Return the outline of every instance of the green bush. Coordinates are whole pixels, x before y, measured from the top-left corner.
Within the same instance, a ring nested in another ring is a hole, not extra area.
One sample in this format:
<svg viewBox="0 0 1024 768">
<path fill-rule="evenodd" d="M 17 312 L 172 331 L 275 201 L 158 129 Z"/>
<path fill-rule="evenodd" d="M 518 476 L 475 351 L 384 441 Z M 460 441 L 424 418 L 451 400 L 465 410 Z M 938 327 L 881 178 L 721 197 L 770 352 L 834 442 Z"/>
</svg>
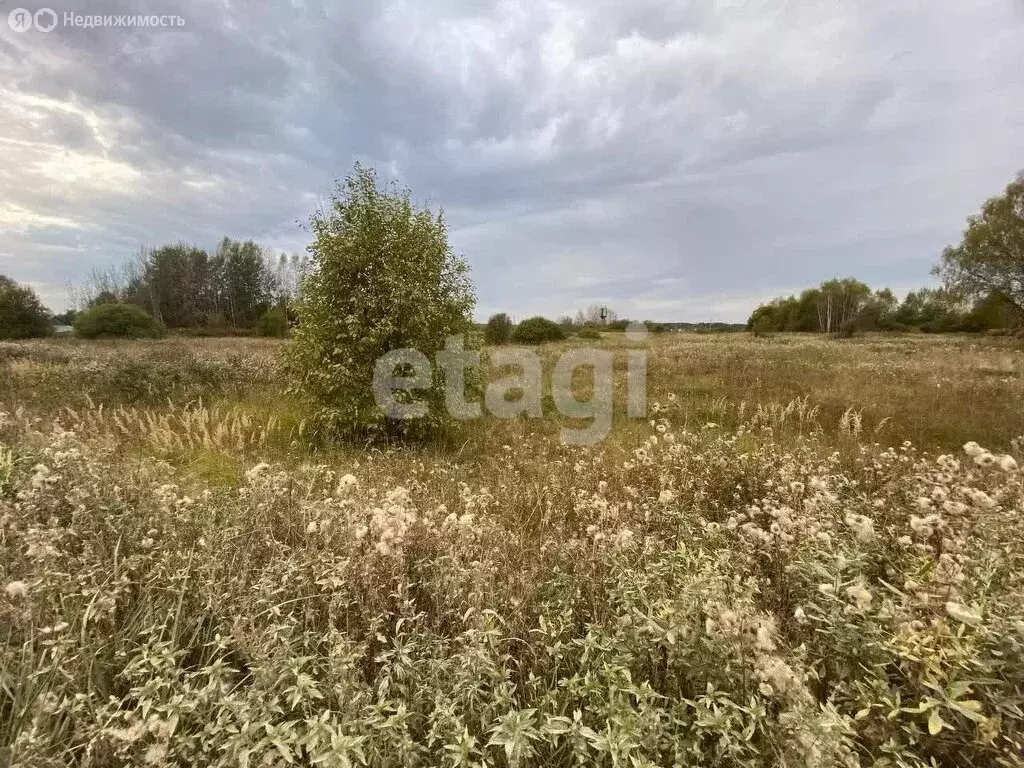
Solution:
<svg viewBox="0 0 1024 768">
<path fill-rule="evenodd" d="M 602 338 L 600 331 L 593 327 L 585 326 L 586 327 L 580 328 L 576 335 L 579 339 L 588 340 L 598 340 Z"/>
<path fill-rule="evenodd" d="M 284 310 L 280 309 L 269 309 L 262 314 L 257 321 L 255 328 L 258 336 L 269 337 L 282 337 L 286 336 L 288 329 L 288 319 Z"/>
<path fill-rule="evenodd" d="M 410 348 L 430 357 L 445 346 L 447 336 L 466 336 L 473 327 L 471 314 L 475 301 L 465 261 L 450 249 L 443 215 L 413 205 L 409 190 L 378 187 L 375 171 L 358 166 L 335 191 L 331 204 L 311 217 L 313 242 L 309 249 L 314 268 L 303 283 L 296 307 L 299 323 L 286 358 L 293 378 L 290 390 L 312 400 L 317 407 L 313 421 L 319 432 L 355 438 L 429 437 L 451 422 L 444 403 L 444 382 L 441 370 L 435 365 L 430 385 L 420 391 L 396 393 L 396 398 L 421 401 L 427 406 L 427 413 L 417 418 L 399 418 L 378 406 L 373 389 L 375 365 L 386 353 Z"/>
<path fill-rule="evenodd" d="M 507 313 L 498 313 L 489 318 L 484 331 L 484 335 L 486 343 L 496 345 L 507 344 L 511 338 L 513 330 L 513 324 Z"/>
<path fill-rule="evenodd" d="M 0 274 L 0 339 L 16 339 L 40 337 L 49 335 L 52 331 L 50 315 L 31 288 L 20 285 Z"/>
<path fill-rule="evenodd" d="M 512 340 L 518 343 L 527 344 L 536 344 L 565 339 L 565 334 L 562 328 L 556 323 L 546 318 L 538 316 L 524 320 L 518 324 L 512 335 Z"/>
<path fill-rule="evenodd" d="M 75 319 L 74 330 L 82 337 L 87 339 L 106 338 L 160 338 L 165 331 L 153 317 L 135 305 L 118 303 L 105 303 L 93 306 L 82 313 Z"/>
</svg>

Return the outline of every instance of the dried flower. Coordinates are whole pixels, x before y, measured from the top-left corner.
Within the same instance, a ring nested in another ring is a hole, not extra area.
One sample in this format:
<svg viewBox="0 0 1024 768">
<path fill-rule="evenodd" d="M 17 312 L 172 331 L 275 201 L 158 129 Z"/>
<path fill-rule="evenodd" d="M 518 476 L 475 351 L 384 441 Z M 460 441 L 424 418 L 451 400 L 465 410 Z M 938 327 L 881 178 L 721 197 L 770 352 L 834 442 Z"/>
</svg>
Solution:
<svg viewBox="0 0 1024 768">
<path fill-rule="evenodd" d="M 19 599 L 27 597 L 28 593 L 28 586 L 24 581 L 16 580 L 8 583 L 5 587 L 5 592 L 10 599 Z"/>
</svg>

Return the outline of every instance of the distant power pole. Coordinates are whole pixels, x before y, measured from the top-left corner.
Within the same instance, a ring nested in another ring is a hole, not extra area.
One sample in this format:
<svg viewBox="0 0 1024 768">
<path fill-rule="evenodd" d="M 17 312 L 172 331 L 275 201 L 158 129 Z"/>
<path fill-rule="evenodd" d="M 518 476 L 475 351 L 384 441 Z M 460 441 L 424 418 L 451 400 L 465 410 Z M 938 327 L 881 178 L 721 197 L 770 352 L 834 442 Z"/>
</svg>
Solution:
<svg viewBox="0 0 1024 768">
<path fill-rule="evenodd" d="M 608 315 L 608 311 L 607 307 L 603 306 L 600 309 L 599 315 L 602 325 L 605 325 Z"/>
</svg>

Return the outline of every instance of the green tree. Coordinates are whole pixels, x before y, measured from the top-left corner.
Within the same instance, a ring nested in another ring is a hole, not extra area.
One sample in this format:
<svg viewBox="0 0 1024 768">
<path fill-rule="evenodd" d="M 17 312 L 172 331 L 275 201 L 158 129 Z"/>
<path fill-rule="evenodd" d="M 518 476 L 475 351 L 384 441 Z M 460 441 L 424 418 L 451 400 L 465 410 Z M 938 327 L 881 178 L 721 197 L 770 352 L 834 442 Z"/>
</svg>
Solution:
<svg viewBox="0 0 1024 768">
<path fill-rule="evenodd" d="M 30 287 L 20 285 L 7 277 L 0 274 L 0 339 L 16 339 L 40 337 L 49 335 L 52 331 L 50 314 Z"/>
<path fill-rule="evenodd" d="M 999 292 L 992 292 L 977 299 L 963 320 L 963 330 L 975 332 L 1012 328 L 1024 322 L 1024 313 Z"/>
<path fill-rule="evenodd" d="M 95 305 L 79 314 L 75 319 L 74 328 L 78 335 L 86 339 L 105 338 L 158 338 L 163 335 L 163 329 L 153 317 L 137 306 L 123 303 L 102 303 Z"/>
<path fill-rule="evenodd" d="M 893 315 L 893 321 L 897 327 L 916 328 L 932 333 L 957 331 L 961 329 L 963 320 L 963 309 L 956 294 L 942 289 L 924 288 L 908 294 Z"/>
<path fill-rule="evenodd" d="M 132 291 L 159 322 L 172 328 L 202 325 L 210 306 L 210 290 L 211 282 L 210 261 L 207 252 L 195 246 L 180 243 L 153 249 L 145 254 L 138 285 L 132 287 Z"/>
<path fill-rule="evenodd" d="M 893 316 L 899 304 L 898 300 L 890 289 L 886 288 L 874 292 L 865 302 L 861 310 L 857 324 L 859 328 L 866 330 L 878 330 L 889 329 L 893 327 Z"/>
<path fill-rule="evenodd" d="M 272 308 L 265 311 L 257 321 L 255 326 L 257 335 L 267 337 L 282 337 L 286 336 L 289 325 L 287 315 L 284 309 L 280 308 Z"/>
<path fill-rule="evenodd" d="M 300 322 L 287 355 L 293 376 L 292 391 L 309 396 L 317 405 L 316 420 L 320 427 L 332 433 L 355 436 L 400 435 L 427 436 L 449 420 L 444 408 L 443 373 L 435 366 L 431 384 L 416 394 L 429 408 L 426 416 L 413 420 L 398 420 L 385 413 L 375 401 L 372 387 L 376 362 L 390 351 L 411 348 L 429 356 L 444 347 L 447 336 L 468 334 L 472 327 L 471 314 L 475 299 L 465 261 L 451 250 L 443 214 L 414 206 L 409 190 L 379 186 L 374 170 L 359 165 L 336 189 L 328 207 L 314 214 L 310 223 L 314 242 L 308 247 L 313 268 L 302 282 L 296 307 Z"/>
<path fill-rule="evenodd" d="M 991 198 L 984 203 L 979 214 L 970 217 L 961 241 L 957 246 L 946 248 L 934 272 L 942 278 L 947 289 L 968 298 L 979 298 L 996 291 L 1020 311 L 1024 311 L 1024 171 L 1006 187 L 1003 195 Z"/>
<path fill-rule="evenodd" d="M 778 313 L 778 307 L 772 304 L 765 304 L 757 307 L 753 312 L 747 323 L 747 329 L 757 334 L 762 334 L 779 331 L 783 330 L 783 322 Z"/>
<path fill-rule="evenodd" d="M 252 326 L 273 301 L 275 290 L 274 273 L 269 264 L 269 257 L 259 245 L 252 241 L 241 242 L 224 237 L 212 259 L 213 279 L 217 308 L 225 314 L 233 325 L 240 327 Z"/>
<path fill-rule="evenodd" d="M 486 343 L 496 345 L 507 344 L 511 337 L 513 329 L 513 324 L 507 313 L 499 313 L 490 317 L 486 325 L 484 335 Z"/>
<path fill-rule="evenodd" d="M 555 322 L 543 317 L 538 316 L 524 320 L 518 324 L 512 334 L 512 341 L 523 344 L 536 344 L 565 339 L 565 334 L 562 328 Z"/>
</svg>

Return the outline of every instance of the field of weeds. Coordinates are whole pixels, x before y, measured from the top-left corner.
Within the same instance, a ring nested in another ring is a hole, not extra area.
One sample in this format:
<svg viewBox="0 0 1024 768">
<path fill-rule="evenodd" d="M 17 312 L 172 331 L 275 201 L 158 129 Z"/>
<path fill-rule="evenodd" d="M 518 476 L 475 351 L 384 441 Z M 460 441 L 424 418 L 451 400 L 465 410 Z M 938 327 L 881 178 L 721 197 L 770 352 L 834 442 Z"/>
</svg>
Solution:
<svg viewBox="0 0 1024 768">
<path fill-rule="evenodd" d="M 610 334 L 595 344 L 616 352 L 616 421 L 607 440 L 586 449 L 558 443 L 559 418 L 473 421 L 438 445 L 368 449 L 326 444 L 308 432 L 303 403 L 285 396 L 278 341 L 210 340 L 117 343 L 33 342 L 0 344 L 0 765 L 445 766 L 1024 766 L 1024 406 L 1024 351 L 1011 340 L 920 336 L 851 338 L 662 335 L 650 338 L 647 420 L 624 417 L 625 342 Z M 548 363 L 574 341 L 543 347 Z"/>
</svg>

